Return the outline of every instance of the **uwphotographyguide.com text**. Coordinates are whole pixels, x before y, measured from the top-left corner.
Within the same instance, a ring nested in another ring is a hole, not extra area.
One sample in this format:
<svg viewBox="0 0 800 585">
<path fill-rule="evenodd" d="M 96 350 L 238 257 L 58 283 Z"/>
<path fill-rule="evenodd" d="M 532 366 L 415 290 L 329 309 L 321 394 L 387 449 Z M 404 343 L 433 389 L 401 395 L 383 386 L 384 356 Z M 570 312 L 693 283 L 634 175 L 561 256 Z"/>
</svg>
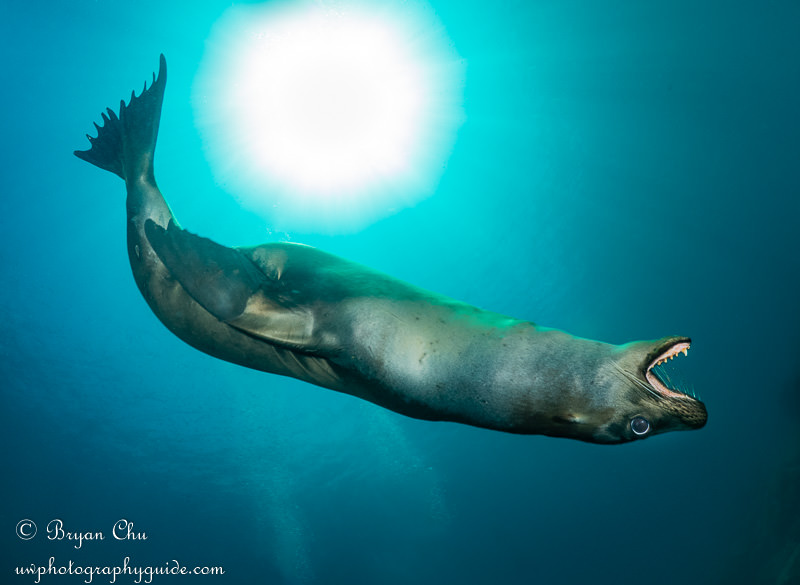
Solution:
<svg viewBox="0 0 800 585">
<path fill-rule="evenodd" d="M 97 579 L 113 584 L 117 583 L 117 579 L 125 580 L 130 579 L 136 584 L 150 584 L 155 576 L 176 575 L 221 575 L 225 573 L 223 567 L 197 567 L 191 568 L 184 566 L 178 561 L 173 559 L 162 565 L 156 566 L 140 566 L 132 565 L 130 557 L 125 557 L 120 565 L 110 566 L 97 566 L 76 564 L 71 560 L 65 563 L 58 563 L 54 557 L 50 557 L 46 565 L 33 564 L 15 567 L 16 575 L 27 575 L 32 577 L 34 583 L 42 583 L 43 577 L 73 575 L 84 576 L 84 582 L 88 584 Z"/>
</svg>

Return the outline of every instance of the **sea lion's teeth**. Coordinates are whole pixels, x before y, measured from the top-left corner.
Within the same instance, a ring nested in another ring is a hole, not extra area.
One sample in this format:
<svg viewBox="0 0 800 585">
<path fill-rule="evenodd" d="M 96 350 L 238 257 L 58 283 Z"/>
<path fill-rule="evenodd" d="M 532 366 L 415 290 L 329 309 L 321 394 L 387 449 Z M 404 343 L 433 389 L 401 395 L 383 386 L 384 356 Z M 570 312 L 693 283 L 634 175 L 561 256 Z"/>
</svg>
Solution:
<svg viewBox="0 0 800 585">
<path fill-rule="evenodd" d="M 684 348 L 682 351 L 685 356 L 688 356 L 688 348 Z"/>
</svg>

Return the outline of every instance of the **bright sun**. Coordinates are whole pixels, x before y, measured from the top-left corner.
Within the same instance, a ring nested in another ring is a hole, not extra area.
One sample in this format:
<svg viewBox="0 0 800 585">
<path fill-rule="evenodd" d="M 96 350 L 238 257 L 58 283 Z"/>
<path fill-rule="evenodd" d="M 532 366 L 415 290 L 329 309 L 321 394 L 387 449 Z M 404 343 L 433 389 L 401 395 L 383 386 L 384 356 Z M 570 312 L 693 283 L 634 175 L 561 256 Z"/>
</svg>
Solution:
<svg viewBox="0 0 800 585">
<path fill-rule="evenodd" d="M 248 205 L 268 211 L 270 221 L 282 223 L 282 228 L 317 229 L 328 232 L 352 231 L 426 197 L 435 189 L 463 118 L 461 103 L 464 67 L 432 13 L 419 3 L 380 4 L 380 11 L 363 4 L 341 2 L 328 5 L 294 3 L 276 7 L 242 7 L 231 9 L 217 24 L 195 84 L 195 114 L 215 176 Z"/>
</svg>

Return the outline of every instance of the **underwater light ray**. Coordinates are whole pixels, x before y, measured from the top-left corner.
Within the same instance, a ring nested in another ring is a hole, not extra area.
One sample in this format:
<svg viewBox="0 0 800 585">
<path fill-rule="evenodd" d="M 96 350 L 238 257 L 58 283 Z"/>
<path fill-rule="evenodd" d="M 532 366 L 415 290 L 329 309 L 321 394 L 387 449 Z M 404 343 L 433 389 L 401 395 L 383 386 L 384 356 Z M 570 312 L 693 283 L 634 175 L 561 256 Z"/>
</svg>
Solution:
<svg viewBox="0 0 800 585">
<path fill-rule="evenodd" d="M 278 7 L 232 7 L 216 24 L 192 91 L 195 117 L 214 176 L 247 207 L 263 215 L 273 228 L 284 230 L 314 230 L 331 233 L 352 232 L 424 198 L 435 190 L 463 119 L 462 97 L 464 66 L 445 34 L 444 29 L 424 4 L 412 2 L 375 6 L 353 2 L 336 3 L 332 9 L 306 2 Z"/>
</svg>

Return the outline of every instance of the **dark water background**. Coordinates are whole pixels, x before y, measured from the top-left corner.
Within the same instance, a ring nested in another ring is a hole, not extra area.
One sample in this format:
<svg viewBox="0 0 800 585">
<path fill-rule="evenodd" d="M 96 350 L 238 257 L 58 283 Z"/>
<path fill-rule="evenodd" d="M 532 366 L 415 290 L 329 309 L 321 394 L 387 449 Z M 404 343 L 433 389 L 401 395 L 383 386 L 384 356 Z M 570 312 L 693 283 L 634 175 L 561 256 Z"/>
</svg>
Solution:
<svg viewBox="0 0 800 585">
<path fill-rule="evenodd" d="M 104 106 L 114 106 L 155 69 L 160 51 L 170 58 L 170 76 L 157 158 L 159 183 L 184 226 L 210 237 L 232 232 L 253 244 L 265 239 L 267 220 L 240 209 L 232 195 L 214 186 L 193 121 L 189 91 L 211 27 L 230 2 L 73 2 L 0 2 L 2 154 L 0 190 L 0 427 L 1 431 L 0 582 L 31 583 L 34 578 L 14 576 L 14 566 L 35 564 L 117 565 L 128 555 L 136 565 L 224 566 L 224 576 L 155 577 L 153 582 L 399 584 L 412 583 L 800 583 L 800 294 L 800 4 L 794 1 L 520 2 L 433 1 L 432 6 L 466 63 L 465 121 L 436 195 L 356 234 L 335 237 L 296 233 L 291 236 L 476 305 L 611 343 L 685 333 L 695 341 L 682 370 L 709 407 L 709 425 L 699 432 L 670 434 L 626 446 L 607 447 L 410 420 L 346 396 L 213 360 L 180 343 L 150 313 L 131 280 L 124 244 L 124 191 L 119 180 L 72 157 Z M 72 532 L 104 531 L 103 542 L 48 542 L 43 527 L 56 517 Z M 123 517 L 147 534 L 147 541 L 115 542 L 110 528 Z M 29 517 L 41 531 L 31 542 L 17 539 L 15 525 Z M 44 576 L 42 582 L 82 582 L 84 577 Z"/>
</svg>

